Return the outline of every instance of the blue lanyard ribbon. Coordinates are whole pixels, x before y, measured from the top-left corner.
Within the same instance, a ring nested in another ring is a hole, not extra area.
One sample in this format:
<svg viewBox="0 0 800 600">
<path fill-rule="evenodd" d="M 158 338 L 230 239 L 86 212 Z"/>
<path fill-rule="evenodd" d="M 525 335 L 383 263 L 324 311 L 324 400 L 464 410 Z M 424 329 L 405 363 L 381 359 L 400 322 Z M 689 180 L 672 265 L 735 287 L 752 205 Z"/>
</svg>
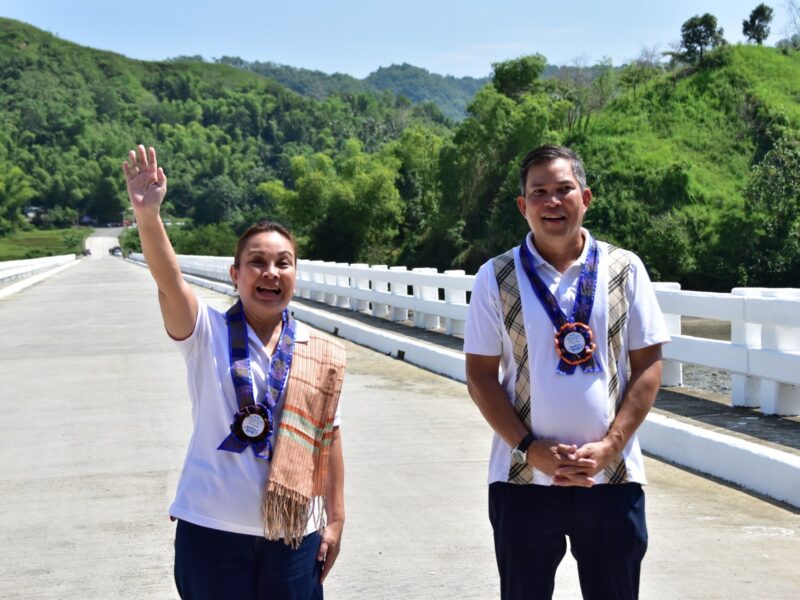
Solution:
<svg viewBox="0 0 800 600">
<path fill-rule="evenodd" d="M 296 322 L 287 309 L 282 312 L 282 330 L 270 363 L 267 381 L 267 388 L 263 402 L 255 401 L 249 357 L 247 327 L 243 309 L 240 300 L 225 313 L 229 337 L 230 371 L 239 409 L 232 419 L 231 432 L 217 449 L 240 453 L 250 445 L 257 457 L 270 461 L 272 454 L 272 445 L 270 438 L 274 429 L 273 412 L 287 382 L 293 356 L 296 326 Z"/>
<path fill-rule="evenodd" d="M 521 245 L 519 253 L 521 264 L 534 292 L 551 321 L 556 331 L 555 339 L 556 349 L 560 359 L 556 370 L 558 374 L 572 375 L 579 363 L 585 373 L 601 372 L 602 370 L 593 353 L 596 347 L 592 340 L 592 332 L 588 324 L 592 311 L 596 289 L 598 266 L 598 244 L 590 235 L 587 240 L 590 245 L 586 261 L 581 271 L 577 286 L 577 293 L 571 317 L 567 317 L 561 309 L 557 300 L 536 271 L 532 255 L 524 239 Z"/>
</svg>

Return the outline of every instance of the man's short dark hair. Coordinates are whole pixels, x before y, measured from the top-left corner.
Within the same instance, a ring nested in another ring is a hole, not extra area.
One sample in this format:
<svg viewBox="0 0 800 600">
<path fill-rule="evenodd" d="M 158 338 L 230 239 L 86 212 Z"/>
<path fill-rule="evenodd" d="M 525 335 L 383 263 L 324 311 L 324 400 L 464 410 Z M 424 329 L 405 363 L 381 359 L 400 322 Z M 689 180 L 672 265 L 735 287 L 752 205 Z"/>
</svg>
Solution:
<svg viewBox="0 0 800 600">
<path fill-rule="evenodd" d="M 574 151 L 569 148 L 563 146 L 549 145 L 542 145 L 528 152 L 522 160 L 520 170 L 520 187 L 522 196 L 525 196 L 528 172 L 531 166 L 548 163 L 560 158 L 566 159 L 571 162 L 573 173 L 580 186 L 582 192 L 587 186 L 585 169 L 583 163 Z"/>
</svg>

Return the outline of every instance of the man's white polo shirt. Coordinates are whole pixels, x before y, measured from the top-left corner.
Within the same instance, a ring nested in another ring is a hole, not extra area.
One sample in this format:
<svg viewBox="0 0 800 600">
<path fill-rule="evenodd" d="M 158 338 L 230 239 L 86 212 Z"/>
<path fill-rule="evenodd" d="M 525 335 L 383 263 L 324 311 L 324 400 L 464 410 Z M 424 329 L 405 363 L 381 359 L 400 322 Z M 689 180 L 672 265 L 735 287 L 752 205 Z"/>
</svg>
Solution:
<svg viewBox="0 0 800 600">
<path fill-rule="evenodd" d="M 269 473 L 269 463 L 256 457 L 249 447 L 239 454 L 216 449 L 230 432 L 230 425 L 238 407 L 230 373 L 229 343 L 225 314 L 211 308 L 198 298 L 198 314 L 194 330 L 190 338 L 175 342 L 185 359 L 194 428 L 174 501 L 169 510 L 171 516 L 205 527 L 236 533 L 264 536 L 264 526 L 261 511 L 262 498 Z M 247 325 L 250 362 L 255 398 L 264 399 L 271 356 L 251 327 Z M 295 343 L 309 343 L 309 331 L 305 324 L 297 322 Z M 275 424 L 279 422 L 285 397 L 282 393 L 274 415 Z M 315 531 L 314 519 L 310 518 L 306 533 Z M 340 416 L 338 407 L 334 423 L 339 426 Z M 320 510 L 319 503 L 314 502 L 314 510 Z"/>
<path fill-rule="evenodd" d="M 538 439 L 552 439 L 579 446 L 602 439 L 610 426 L 608 411 L 608 272 L 608 245 L 598 241 L 599 260 L 597 285 L 593 308 L 589 322 L 597 347 L 595 355 L 602 368 L 601 373 L 584 373 L 579 365 L 573 375 L 561 375 L 556 372 L 558 360 L 554 344 L 554 327 L 534 292 L 520 262 L 518 247 L 513 250 L 528 346 L 531 396 L 531 420 L 533 432 Z M 513 404 L 516 370 L 511 341 L 503 323 L 503 311 L 492 260 L 481 266 L 476 277 L 470 301 L 464 341 L 464 353 L 501 357 L 501 384 L 509 400 Z M 622 347 L 617 364 L 622 392 L 627 384 L 627 363 L 628 351 L 668 342 L 670 338 L 649 277 L 640 259 L 633 254 L 625 292 L 629 303 L 628 320 L 622 334 Z M 538 254 L 529 232 L 526 242 L 533 256 L 536 270 L 555 297 L 565 315 L 572 315 L 580 272 L 586 260 L 589 244 L 585 243 L 582 254 L 562 275 Z M 507 481 L 511 460 L 511 447 L 496 433 L 492 444 L 488 482 Z M 631 481 L 646 484 L 639 439 L 634 434 L 622 452 Z M 534 484 L 552 485 L 552 477 L 534 469 Z M 606 483 L 601 472 L 596 477 L 598 483 Z M 583 229 L 584 239 L 588 239 L 588 231 Z"/>
</svg>

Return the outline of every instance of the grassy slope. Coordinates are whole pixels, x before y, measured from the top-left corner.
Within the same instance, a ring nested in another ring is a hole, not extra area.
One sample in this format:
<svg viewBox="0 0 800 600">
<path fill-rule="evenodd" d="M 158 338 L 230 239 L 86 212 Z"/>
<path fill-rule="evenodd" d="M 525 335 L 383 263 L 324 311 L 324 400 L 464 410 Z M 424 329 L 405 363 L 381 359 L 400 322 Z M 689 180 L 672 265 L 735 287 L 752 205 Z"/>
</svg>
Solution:
<svg viewBox="0 0 800 600">
<path fill-rule="evenodd" d="M 794 52 L 788 55 L 779 54 L 774 49 L 755 46 L 740 48 L 736 55 L 737 59 L 736 67 L 750 85 L 750 90 L 753 95 L 772 109 L 780 111 L 785 115 L 793 128 L 800 129 L 800 53 Z"/>
<path fill-rule="evenodd" d="M 75 227 L 67 229 L 19 231 L 4 237 L 0 238 L 0 261 L 14 260 L 44 256 L 53 256 L 73 253 L 80 254 L 83 248 L 83 242 L 92 232 L 92 228 L 81 228 Z"/>
<path fill-rule="evenodd" d="M 769 114 L 783 113 L 792 129 L 800 130 L 800 52 L 787 56 L 769 48 L 738 46 L 732 48 L 731 63 L 725 67 L 696 73 L 675 79 L 668 75 L 651 82 L 634 97 L 632 92 L 626 93 L 598 115 L 592 128 L 588 152 L 605 165 L 615 165 L 634 173 L 658 169 L 674 163 L 685 163 L 688 167 L 691 194 L 698 203 L 716 206 L 729 203 L 740 204 L 753 160 L 757 158 L 752 116 L 754 104 L 761 104 Z"/>
</svg>

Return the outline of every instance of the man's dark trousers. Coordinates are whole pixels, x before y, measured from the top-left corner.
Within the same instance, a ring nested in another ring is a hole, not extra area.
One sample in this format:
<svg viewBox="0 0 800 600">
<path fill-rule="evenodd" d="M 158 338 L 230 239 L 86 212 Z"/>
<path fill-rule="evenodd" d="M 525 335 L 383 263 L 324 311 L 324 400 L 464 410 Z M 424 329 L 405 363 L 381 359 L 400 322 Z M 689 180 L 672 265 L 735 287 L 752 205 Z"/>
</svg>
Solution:
<svg viewBox="0 0 800 600">
<path fill-rule="evenodd" d="M 571 551 L 577 562 L 583 598 L 587 600 L 625 600 L 638 598 L 640 566 L 647 548 L 644 492 L 639 484 L 597 485 L 590 488 L 525 485 L 497 482 L 489 485 L 489 513 L 494 532 L 495 550 L 501 582 L 501 599 L 506 600 L 548 599 L 552 597 L 556 568 L 566 552 L 566 536 L 570 539 Z"/>
</svg>

